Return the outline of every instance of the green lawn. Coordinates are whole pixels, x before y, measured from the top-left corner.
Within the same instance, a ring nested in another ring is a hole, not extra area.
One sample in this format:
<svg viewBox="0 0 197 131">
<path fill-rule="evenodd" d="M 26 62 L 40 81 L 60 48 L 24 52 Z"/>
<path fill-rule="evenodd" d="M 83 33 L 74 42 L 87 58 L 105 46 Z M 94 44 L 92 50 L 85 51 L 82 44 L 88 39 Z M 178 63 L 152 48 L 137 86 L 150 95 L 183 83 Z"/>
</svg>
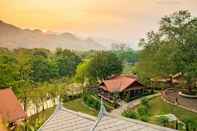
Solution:
<svg viewBox="0 0 197 131">
<path fill-rule="evenodd" d="M 53 108 L 49 108 L 44 111 L 42 111 L 37 114 L 30 117 L 29 120 L 32 124 L 33 122 L 34 124 L 35 120 L 39 120 L 39 122 L 44 123 L 53 113 L 55 109 L 55 107 L 51 107 Z"/>
<path fill-rule="evenodd" d="M 197 113 L 192 112 L 176 106 L 169 104 L 163 101 L 160 97 L 157 97 L 152 99 L 151 98 L 150 103 L 151 106 L 149 110 L 151 116 L 165 114 L 171 113 L 176 115 L 180 120 L 183 120 L 188 118 L 194 120 L 196 120 L 197 122 Z"/>
<path fill-rule="evenodd" d="M 86 105 L 84 103 L 82 98 L 78 98 L 80 99 L 74 99 L 76 100 L 69 101 L 65 103 L 64 102 L 64 107 L 74 111 L 76 111 L 84 113 L 95 116 L 97 115 L 97 112 L 93 109 L 90 108 Z"/>
<path fill-rule="evenodd" d="M 159 97 L 155 97 L 149 100 L 150 109 L 149 107 L 148 109 L 148 113 L 149 113 L 147 121 L 154 124 L 159 124 L 160 126 L 161 122 L 160 124 L 158 120 L 158 117 L 155 116 L 161 115 L 168 114 L 170 113 L 175 115 L 179 120 L 183 121 L 187 119 L 188 121 L 188 119 L 194 121 L 195 127 L 197 123 L 197 113 L 192 112 L 176 106 L 174 105 L 169 104 L 165 102 Z M 137 112 L 138 108 L 141 107 L 141 104 L 137 106 L 132 109 L 129 109 L 129 110 Z M 170 126 L 168 127 L 175 128 L 175 124 L 170 124 L 172 125 L 168 125 Z M 140 119 L 138 116 L 137 119 Z"/>
</svg>

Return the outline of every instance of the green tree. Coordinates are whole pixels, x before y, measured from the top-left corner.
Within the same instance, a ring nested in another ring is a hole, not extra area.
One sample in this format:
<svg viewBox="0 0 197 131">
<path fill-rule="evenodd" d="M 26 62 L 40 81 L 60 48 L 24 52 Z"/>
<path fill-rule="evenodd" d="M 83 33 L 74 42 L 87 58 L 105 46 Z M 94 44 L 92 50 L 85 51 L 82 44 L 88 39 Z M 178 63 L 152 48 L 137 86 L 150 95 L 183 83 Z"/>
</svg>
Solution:
<svg viewBox="0 0 197 131">
<path fill-rule="evenodd" d="M 69 50 L 65 49 L 66 50 L 57 49 L 56 52 L 56 61 L 60 77 L 61 76 L 70 76 L 74 74 L 78 64 L 79 64 L 81 60 L 80 59 L 75 53 Z"/>
<path fill-rule="evenodd" d="M 136 71 L 141 77 L 147 78 L 158 77 L 158 76 L 165 77 L 169 76 L 171 74 L 175 74 L 181 72 L 187 81 L 190 92 L 192 86 L 195 82 L 197 77 L 197 70 L 196 66 L 197 60 L 197 18 L 191 16 L 190 12 L 183 10 L 185 11 L 180 11 L 176 12 L 171 15 L 163 17 L 160 22 L 159 32 L 149 32 L 146 39 L 141 39 L 140 44 L 143 48 L 140 54 L 139 63 L 137 64 Z"/>
<path fill-rule="evenodd" d="M 13 84 L 13 86 L 14 84 L 13 89 L 17 96 L 21 101 L 23 105 L 24 111 L 27 111 L 27 108 L 29 104 L 29 100 L 30 102 L 32 98 L 30 94 L 32 90 L 33 86 L 33 85 L 32 81 L 24 80 L 17 80 L 19 81 L 15 81 Z"/>
<path fill-rule="evenodd" d="M 86 83 L 88 81 L 93 81 L 89 83 L 95 82 L 94 79 L 94 77 L 90 75 L 92 74 L 88 71 L 91 67 L 90 68 L 91 63 L 90 65 L 90 59 L 85 59 L 87 60 L 83 60 L 85 61 L 81 63 L 77 66 L 75 78 L 77 82 Z"/>
<path fill-rule="evenodd" d="M 123 63 L 127 64 L 130 63 L 128 64 L 133 64 L 137 62 L 138 56 L 138 52 L 133 50 L 134 49 L 128 48 L 123 48 L 125 49 L 113 50 L 113 53 L 117 55 L 117 56 Z"/>
<path fill-rule="evenodd" d="M 78 66 L 76 76 L 78 80 L 82 80 L 84 83 L 85 79 L 86 79 L 90 81 L 100 81 L 106 79 L 111 76 L 113 75 L 120 74 L 122 70 L 122 62 L 118 59 L 116 55 L 110 52 L 106 52 L 100 51 L 102 52 L 97 52 L 87 60 L 83 63 Z M 84 77 L 85 75 L 85 78 Z"/>
<path fill-rule="evenodd" d="M 32 61 L 31 65 L 32 63 L 32 80 L 36 82 L 40 82 L 47 81 L 50 79 L 50 71 L 49 64 L 47 59 L 41 56 L 35 56 L 37 57 L 33 57 L 31 63 Z"/>
<path fill-rule="evenodd" d="M 8 51 L 3 50 L 3 52 L 1 49 L 0 54 L 0 88 L 4 87 L 8 87 L 13 84 L 11 83 L 16 80 L 17 76 L 16 60 L 15 55 L 9 51 L 7 50 Z"/>
</svg>

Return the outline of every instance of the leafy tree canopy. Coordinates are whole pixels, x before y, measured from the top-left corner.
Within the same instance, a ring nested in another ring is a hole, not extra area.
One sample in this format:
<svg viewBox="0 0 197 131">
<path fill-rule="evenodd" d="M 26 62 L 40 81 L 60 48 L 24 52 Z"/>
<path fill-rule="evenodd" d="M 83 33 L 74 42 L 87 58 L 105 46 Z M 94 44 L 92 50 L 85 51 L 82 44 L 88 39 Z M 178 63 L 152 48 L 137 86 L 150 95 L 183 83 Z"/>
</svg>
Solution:
<svg viewBox="0 0 197 131">
<path fill-rule="evenodd" d="M 197 17 L 192 17 L 190 13 L 186 10 L 181 10 L 170 15 L 166 16 L 161 19 L 160 24 L 159 31 L 156 32 L 152 31 L 147 34 L 147 38 L 141 40 L 139 44 L 143 47 L 143 49 L 140 54 L 139 63 L 137 64 L 136 71 L 139 75 L 145 78 L 149 78 L 157 76 L 169 76 L 170 74 L 174 74 L 179 72 L 183 73 L 188 83 L 192 83 L 196 80 L 197 76 L 197 21 Z"/>
<path fill-rule="evenodd" d="M 106 79 L 111 76 L 113 75 L 120 74 L 122 71 L 122 63 L 114 53 L 110 52 L 99 51 L 101 52 L 96 52 L 93 56 L 86 60 L 81 64 L 77 67 L 77 71 L 76 76 L 77 79 L 83 82 L 86 81 L 83 79 L 87 78 L 89 82 L 90 81 L 98 81 Z"/>
</svg>

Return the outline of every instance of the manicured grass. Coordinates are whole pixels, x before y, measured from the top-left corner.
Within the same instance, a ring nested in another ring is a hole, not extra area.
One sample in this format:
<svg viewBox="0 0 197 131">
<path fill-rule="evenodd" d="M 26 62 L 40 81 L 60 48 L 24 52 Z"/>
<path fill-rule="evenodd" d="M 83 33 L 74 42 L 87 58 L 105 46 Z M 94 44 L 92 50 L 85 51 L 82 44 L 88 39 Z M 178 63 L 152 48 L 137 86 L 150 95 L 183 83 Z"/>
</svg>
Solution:
<svg viewBox="0 0 197 131">
<path fill-rule="evenodd" d="M 35 121 L 40 121 L 38 122 L 42 125 L 53 113 L 55 109 L 55 107 L 51 107 L 53 108 L 49 108 L 43 111 L 39 112 L 39 113 L 34 115 L 29 118 L 29 122 L 31 123 L 35 123 Z"/>
<path fill-rule="evenodd" d="M 171 113 L 176 115 L 180 120 L 183 120 L 188 118 L 194 120 L 196 120 L 197 122 L 197 113 L 192 112 L 176 106 L 169 104 L 163 101 L 160 97 L 157 97 L 152 99 L 151 98 L 150 103 L 151 106 L 149 110 L 151 116 L 163 114 L 167 114 Z"/>
<path fill-rule="evenodd" d="M 159 97 L 156 97 L 149 100 L 150 109 L 149 107 L 148 111 L 149 113 L 148 122 L 156 124 L 160 124 L 156 116 L 160 115 L 169 114 L 170 114 L 170 113 L 175 115 L 179 120 L 183 121 L 187 119 L 189 119 L 195 122 L 196 124 L 197 122 L 197 113 L 192 112 L 176 106 L 174 105 L 169 104 L 165 102 Z M 137 109 L 142 105 L 139 105 L 134 108 L 132 109 L 129 109 L 137 112 Z"/>
<path fill-rule="evenodd" d="M 97 112 L 93 109 L 90 108 L 86 105 L 84 103 L 82 98 L 78 98 L 80 99 L 77 99 L 70 101 L 64 103 L 64 107 L 74 111 L 85 113 L 90 115 L 95 116 L 97 115 Z"/>
</svg>

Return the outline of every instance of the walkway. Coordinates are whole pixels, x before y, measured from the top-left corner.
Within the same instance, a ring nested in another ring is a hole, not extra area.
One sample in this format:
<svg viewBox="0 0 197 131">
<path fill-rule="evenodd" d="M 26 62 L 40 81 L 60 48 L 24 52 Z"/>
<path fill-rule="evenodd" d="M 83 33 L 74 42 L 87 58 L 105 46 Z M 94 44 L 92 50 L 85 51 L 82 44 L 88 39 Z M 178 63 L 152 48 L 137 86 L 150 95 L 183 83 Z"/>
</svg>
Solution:
<svg viewBox="0 0 197 131">
<path fill-rule="evenodd" d="M 161 97 L 166 99 L 164 100 L 166 100 L 172 104 L 174 104 L 181 107 L 194 112 L 197 112 L 197 99 L 194 99 L 183 97 L 179 95 L 178 94 L 179 91 L 172 89 L 166 89 L 166 90 L 162 92 L 162 96 L 164 97 Z"/>
<path fill-rule="evenodd" d="M 114 116 L 121 116 L 122 112 L 123 112 L 129 108 L 132 108 L 140 104 L 141 100 L 145 98 L 149 99 L 154 97 L 162 95 L 159 93 L 155 93 L 157 94 L 150 95 L 143 97 L 133 100 L 128 103 L 124 102 L 121 103 L 120 107 L 119 107 L 111 112 L 110 114 Z"/>
</svg>

